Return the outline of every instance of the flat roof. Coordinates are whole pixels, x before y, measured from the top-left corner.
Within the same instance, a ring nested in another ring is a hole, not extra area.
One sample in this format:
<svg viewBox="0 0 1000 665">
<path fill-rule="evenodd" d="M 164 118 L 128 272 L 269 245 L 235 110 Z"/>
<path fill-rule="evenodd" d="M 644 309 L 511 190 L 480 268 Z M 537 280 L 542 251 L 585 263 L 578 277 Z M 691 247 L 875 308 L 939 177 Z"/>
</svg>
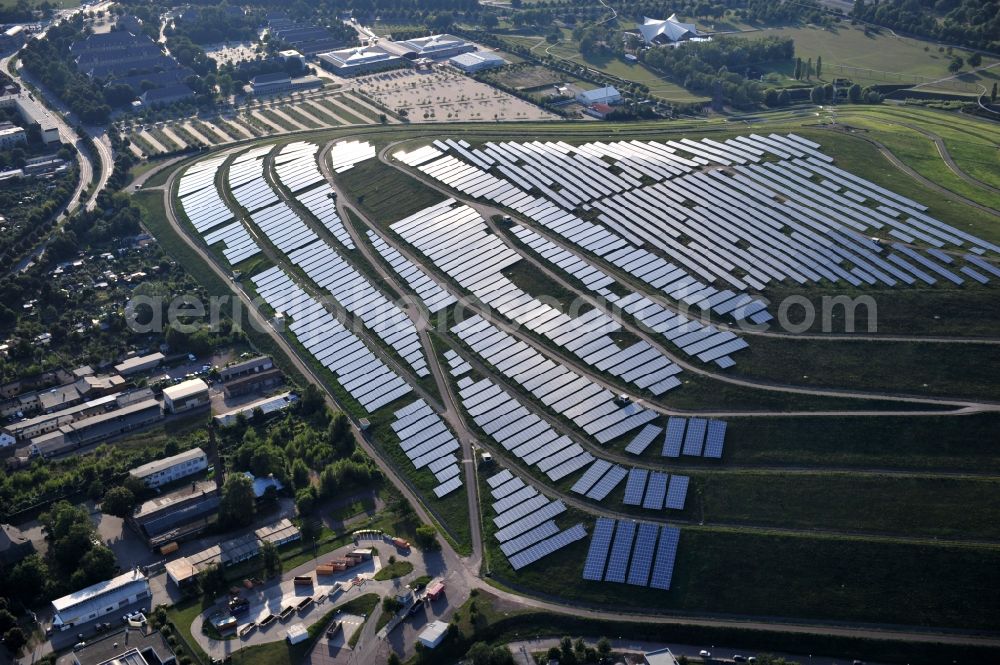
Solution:
<svg viewBox="0 0 1000 665">
<path fill-rule="evenodd" d="M 435 641 L 447 632 L 448 628 L 448 623 L 440 620 L 435 620 L 435 621 L 428 623 L 424 629 L 419 633 L 418 638 L 422 640 L 431 641 L 431 642 Z"/>
<path fill-rule="evenodd" d="M 163 459 L 153 461 L 135 468 L 130 471 L 131 475 L 141 478 L 172 467 L 190 460 L 205 456 L 205 452 L 199 447 L 197 447 Z"/>
<path fill-rule="evenodd" d="M 159 409 L 160 405 L 158 401 L 154 399 L 148 399 L 136 403 L 130 404 L 121 408 L 81 419 L 67 424 L 60 427 L 60 431 L 66 434 L 85 429 L 97 426 L 105 422 L 118 420 L 122 418 L 134 415 L 154 408 Z"/>
<path fill-rule="evenodd" d="M 174 401 L 182 400 L 186 398 L 194 396 L 202 392 L 208 392 L 208 386 L 201 378 L 194 378 L 163 389 L 163 393 L 164 397 Z"/>
<path fill-rule="evenodd" d="M 158 352 L 150 354 L 129 358 L 114 366 L 116 370 L 120 373 L 136 367 L 140 367 L 152 362 L 161 362 L 165 356 L 161 353 Z"/>
<path fill-rule="evenodd" d="M 146 575 L 134 569 L 106 581 L 100 582 L 52 601 L 52 605 L 58 613 L 107 593 L 123 589 L 137 582 L 146 582 Z"/>
<path fill-rule="evenodd" d="M 211 480 L 196 481 L 189 486 L 185 486 L 167 494 L 160 495 L 141 504 L 134 516 L 137 520 L 159 512 L 181 502 L 189 500 L 193 497 L 214 496 L 217 490 L 216 483 Z"/>
</svg>

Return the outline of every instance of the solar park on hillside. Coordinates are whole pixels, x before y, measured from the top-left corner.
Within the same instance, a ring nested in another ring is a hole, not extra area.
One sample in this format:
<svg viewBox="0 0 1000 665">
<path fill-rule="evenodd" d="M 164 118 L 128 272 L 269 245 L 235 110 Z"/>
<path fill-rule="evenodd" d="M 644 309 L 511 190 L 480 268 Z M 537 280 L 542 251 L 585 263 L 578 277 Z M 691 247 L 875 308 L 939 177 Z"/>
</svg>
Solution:
<svg viewBox="0 0 1000 665">
<path fill-rule="evenodd" d="M 601 445 L 623 438 L 626 452 L 639 457 L 655 443 L 661 459 L 722 458 L 727 423 L 698 417 L 661 417 L 656 411 L 622 400 L 595 380 L 547 356 L 542 347 L 552 345 L 594 374 L 605 374 L 657 396 L 680 387 L 681 366 L 644 340 L 622 347 L 611 337 L 623 327 L 617 316 L 634 318 L 686 359 L 730 368 L 748 343 L 733 332 L 695 319 L 664 303 L 675 301 L 739 321 L 765 323 L 772 315 L 753 293 L 777 281 L 896 285 L 972 280 L 983 284 L 1000 272 L 980 257 L 999 248 L 927 216 L 925 207 L 835 167 L 817 144 L 795 135 L 750 136 L 724 140 L 593 142 L 575 146 L 560 142 L 487 142 L 481 147 L 449 139 L 393 155 L 396 159 L 464 195 L 504 206 L 518 216 L 510 231 L 517 243 L 496 236 L 478 211 L 451 198 L 392 223 L 386 236 L 372 229 L 353 237 L 336 211 L 336 193 L 319 168 L 322 160 L 336 174 L 377 155 L 365 141 L 340 141 L 325 149 L 306 141 L 256 147 L 198 161 L 183 172 L 177 191 L 178 203 L 197 233 L 233 266 L 264 252 L 299 270 L 307 279 L 278 265 L 253 275 L 249 281 L 298 341 L 369 414 L 393 404 L 391 428 L 413 468 L 433 474 L 437 499 L 462 488 L 460 444 L 438 413 L 415 392 L 405 368 L 419 378 L 430 374 L 417 331 L 409 316 L 355 265 L 356 242 L 366 242 L 432 314 L 457 303 L 456 285 L 500 315 L 491 321 L 475 314 L 450 327 L 460 346 L 443 352 L 463 410 L 487 438 L 552 484 L 575 475 L 569 491 L 599 505 L 624 483 L 623 506 L 650 511 L 685 510 L 689 477 L 653 468 L 622 465 L 602 456 Z M 669 589 L 680 533 L 676 527 L 599 517 L 593 529 L 583 579 Z M 583 523 L 560 529 L 554 519 L 567 510 L 506 469 L 488 478 L 498 545 L 515 571 L 587 536 Z M 592 306 L 570 316 L 518 286 L 503 272 L 522 259 L 527 251 L 617 307 L 613 314 Z M 610 265 L 643 284 L 643 291 L 632 290 L 601 266 Z M 341 309 L 362 323 L 365 336 L 343 323 Z M 497 378 L 480 377 L 469 360 L 487 365 Z M 893 238 L 878 245 L 865 236 L 878 231 Z M 905 245 L 917 239 L 933 248 L 921 251 Z M 512 392 L 513 385 L 532 398 L 529 402 Z"/>
</svg>

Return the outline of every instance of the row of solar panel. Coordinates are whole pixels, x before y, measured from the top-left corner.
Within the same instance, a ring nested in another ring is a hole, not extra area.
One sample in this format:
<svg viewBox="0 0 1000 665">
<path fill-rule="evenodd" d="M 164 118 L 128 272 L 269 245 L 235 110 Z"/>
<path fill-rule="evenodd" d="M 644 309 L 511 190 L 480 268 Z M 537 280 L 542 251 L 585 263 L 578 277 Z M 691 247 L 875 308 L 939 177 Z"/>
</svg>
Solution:
<svg viewBox="0 0 1000 665">
<path fill-rule="evenodd" d="M 599 517 L 597 519 L 585 562 L 582 576 L 584 580 L 624 583 L 666 590 L 670 590 L 680 532 L 678 528 L 667 525 L 661 526 L 650 523 L 638 523 Z"/>
<path fill-rule="evenodd" d="M 437 497 L 441 498 L 462 486 L 462 482 L 458 460 L 455 454 L 460 446 L 454 435 L 449 431 L 439 415 L 421 398 L 394 412 L 395 420 L 390 426 L 398 437 L 401 448 L 417 470 L 426 467 L 433 473 L 439 484 L 433 491 Z"/>
</svg>

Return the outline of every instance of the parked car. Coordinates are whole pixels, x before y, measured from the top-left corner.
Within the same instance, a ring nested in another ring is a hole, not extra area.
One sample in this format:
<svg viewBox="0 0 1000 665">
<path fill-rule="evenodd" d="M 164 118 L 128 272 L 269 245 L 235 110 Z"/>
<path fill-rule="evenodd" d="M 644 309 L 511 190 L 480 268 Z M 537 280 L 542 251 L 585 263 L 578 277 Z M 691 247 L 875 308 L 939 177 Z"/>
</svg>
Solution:
<svg viewBox="0 0 1000 665">
<path fill-rule="evenodd" d="M 711 653 L 706 650 L 702 650 L 699 652 L 699 656 L 703 658 L 711 658 Z"/>
</svg>

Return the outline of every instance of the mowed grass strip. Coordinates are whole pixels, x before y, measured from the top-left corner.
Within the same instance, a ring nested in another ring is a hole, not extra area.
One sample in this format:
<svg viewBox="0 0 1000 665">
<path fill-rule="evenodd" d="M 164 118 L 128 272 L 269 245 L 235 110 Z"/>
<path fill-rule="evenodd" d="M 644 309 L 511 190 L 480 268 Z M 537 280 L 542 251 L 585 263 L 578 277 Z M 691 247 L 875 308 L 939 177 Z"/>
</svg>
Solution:
<svg viewBox="0 0 1000 665">
<path fill-rule="evenodd" d="M 389 224 L 444 200 L 444 196 L 398 170 L 375 159 L 370 159 L 357 164 L 353 168 L 336 175 L 337 179 L 357 204 L 376 222 L 385 228 Z"/>
<path fill-rule="evenodd" d="M 258 113 L 283 129 L 287 131 L 296 131 L 298 128 L 291 125 L 288 121 L 269 109 L 256 109 L 257 114 Z"/>
<path fill-rule="evenodd" d="M 294 120 L 309 128 L 319 128 L 321 125 L 300 113 L 293 106 L 283 106 L 280 110 Z"/>
<path fill-rule="evenodd" d="M 785 384 L 839 388 L 863 391 L 990 399 L 995 399 L 997 392 L 996 367 L 1000 367 L 1000 344 L 948 344 L 931 342 L 869 341 L 843 341 L 768 337 L 759 336 L 749 339 L 750 347 L 738 353 L 736 365 L 729 370 L 730 374 Z"/>
<path fill-rule="evenodd" d="M 723 462 L 728 465 L 745 466 L 778 466 L 840 468 L 892 469 L 1000 474 L 1000 447 L 991 444 L 1000 428 L 1000 414 L 986 413 L 964 416 L 901 416 L 869 418 L 842 416 L 775 418 L 726 418 L 728 426 Z M 663 439 L 659 439 L 647 449 L 647 455 L 659 457 Z M 687 458 L 680 458 L 685 465 L 692 461 Z"/>
<path fill-rule="evenodd" d="M 854 537 L 825 537 L 808 534 L 793 535 L 729 528 L 682 528 L 671 589 L 667 591 L 638 586 L 582 580 L 582 571 L 590 539 L 576 542 L 516 572 L 499 549 L 487 517 L 485 539 L 491 576 L 501 584 L 603 608 L 614 607 L 627 611 L 678 611 L 734 613 L 742 615 L 854 621 L 995 630 L 1000 625 L 990 590 L 1000 585 L 1000 548 L 901 543 Z"/>
<path fill-rule="evenodd" d="M 959 540 L 1000 539 L 1000 478 L 944 477 L 924 477 L 883 474 L 833 473 L 791 473 L 764 471 L 711 471 L 690 473 L 694 491 L 687 496 L 695 518 L 714 524 L 741 524 L 787 528 L 811 528 L 898 535 L 910 537 L 936 537 Z"/>
</svg>

